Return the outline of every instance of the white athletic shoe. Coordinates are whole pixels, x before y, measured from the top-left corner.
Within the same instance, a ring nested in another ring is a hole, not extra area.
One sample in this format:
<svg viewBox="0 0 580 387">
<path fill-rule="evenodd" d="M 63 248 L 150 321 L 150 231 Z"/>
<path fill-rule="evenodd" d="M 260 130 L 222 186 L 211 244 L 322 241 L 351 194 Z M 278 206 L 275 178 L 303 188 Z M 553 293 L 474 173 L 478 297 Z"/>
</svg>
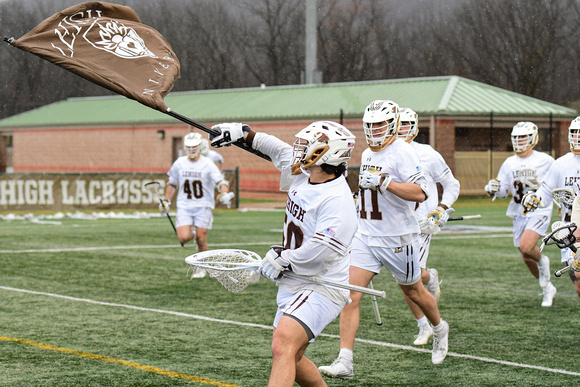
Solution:
<svg viewBox="0 0 580 387">
<path fill-rule="evenodd" d="M 198 268 L 197 267 L 195 272 L 191 277 L 191 279 L 198 278 L 203 278 L 205 277 L 207 273 L 205 269 Z"/>
<path fill-rule="evenodd" d="M 330 366 L 322 366 L 318 367 L 321 374 L 327 376 L 334 378 L 349 379 L 353 379 L 354 375 L 353 366 L 352 364 L 347 364 L 343 363 L 342 358 L 338 357 Z"/>
<path fill-rule="evenodd" d="M 436 301 L 437 302 L 439 301 L 441 293 L 440 288 L 440 283 L 437 270 L 432 268 L 427 270 L 430 274 L 432 279 L 426 286 L 427 291 L 432 294 Z"/>
<path fill-rule="evenodd" d="M 433 338 L 432 364 L 441 364 L 447 355 L 448 348 L 449 325 L 446 321 L 442 320 L 444 325 L 442 331 L 437 334 L 434 330 Z"/>
<path fill-rule="evenodd" d="M 539 281 L 540 287 L 545 288 L 547 288 L 546 287 L 550 281 L 550 275 L 551 277 L 550 268 L 550 261 L 548 257 L 544 255 L 542 255 L 541 260 L 537 263 L 539 271 Z"/>
<path fill-rule="evenodd" d="M 433 332 L 432 328 L 429 323 L 427 323 L 419 326 L 419 333 L 416 337 L 416 339 L 413 344 L 416 345 L 423 345 L 427 344 L 430 337 L 433 336 Z"/>
<path fill-rule="evenodd" d="M 551 307 L 552 305 L 553 299 L 557 291 L 556 287 L 554 285 L 550 283 L 545 289 L 544 287 L 543 295 L 543 299 L 541 305 L 543 307 Z"/>
</svg>

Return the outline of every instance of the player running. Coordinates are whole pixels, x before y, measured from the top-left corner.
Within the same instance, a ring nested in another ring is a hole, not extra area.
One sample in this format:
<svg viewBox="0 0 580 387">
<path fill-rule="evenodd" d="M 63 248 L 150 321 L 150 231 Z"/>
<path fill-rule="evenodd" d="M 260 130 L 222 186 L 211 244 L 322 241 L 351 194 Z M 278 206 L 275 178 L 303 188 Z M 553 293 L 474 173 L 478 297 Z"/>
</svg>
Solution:
<svg viewBox="0 0 580 387">
<path fill-rule="evenodd" d="M 543 179 L 554 160 L 550 155 L 533 149 L 538 141 L 538 127 L 531 122 L 519 122 L 512 128 L 511 139 L 515 154 L 506 159 L 500 168 L 497 179 L 491 179 L 484 189 L 489 194 L 503 199 L 511 192 L 512 198 L 508 206 L 506 215 L 513 218 L 513 236 L 514 246 L 519 248 L 523 260 L 531 274 L 538 279 L 543 292 L 542 307 L 551 307 L 557 289 L 550 281 L 550 262 L 548 257 L 541 254 L 537 243 L 541 235 L 544 235 L 550 223 L 552 212 L 551 206 L 537 210 L 533 213 L 527 213 L 522 205 L 523 196 L 531 190 L 535 190 L 539 188 Z"/>
<path fill-rule="evenodd" d="M 366 139 L 369 146 L 362 154 L 359 181 L 359 192 L 360 214 L 358 228 L 353 243 L 350 271 L 350 284 L 366 287 L 372 279 L 385 266 L 395 278 L 403 292 L 418 306 L 432 324 L 434 333 L 432 360 L 433 364 L 441 364 L 447 355 L 449 326 L 440 316 L 436 301 L 427 291 L 421 282 L 419 233 L 420 228 L 407 201 L 422 202 L 428 197 L 426 181 L 417 156 L 411 145 L 397 137 L 400 121 L 399 105 L 389 100 L 376 100 L 367 106 L 363 118 L 363 125 Z M 353 356 L 355 337 L 359 327 L 361 293 L 351 291 L 352 302 L 343 309 L 340 318 L 340 350 L 338 358 L 329 366 L 319 367 L 321 374 L 350 380 L 354 377 Z"/>
<path fill-rule="evenodd" d="M 531 191 L 524 196 L 522 204 L 525 210 L 529 212 L 534 212 L 542 210 L 545 207 L 552 209 L 552 191 L 558 188 L 569 187 L 572 191 L 576 181 L 580 181 L 580 115 L 572 121 L 569 127 L 568 139 L 570 146 L 570 152 L 558 158 L 551 166 L 546 175 L 541 187 L 535 192 Z M 562 202 L 561 207 L 561 221 L 567 223 L 571 222 L 572 206 Z M 580 296 L 580 272 L 569 271 L 569 275 L 574 285 L 579 298 Z M 567 266 L 572 258 L 572 252 L 569 248 L 561 249 L 561 263 Z"/>
<path fill-rule="evenodd" d="M 334 320 L 349 301 L 349 291 L 280 276 L 282 270 L 291 270 L 295 273 L 348 283 L 351 244 L 357 225 L 357 216 L 352 194 L 345 177 L 345 172 L 355 144 L 355 136 L 343 126 L 333 122 L 323 121 L 313 123 L 298 133 L 293 147 L 273 136 L 252 131 L 249 126 L 236 123 L 220 124 L 212 128 L 220 131 L 219 136 L 212 136 L 212 146 L 227 146 L 239 140 L 270 157 L 275 167 L 281 171 L 280 189 L 288 192 L 284 230 L 284 247 L 273 246 L 262 261 L 260 272 L 263 277 L 275 281 L 279 288 L 277 298 L 278 309 L 273 323 L 274 329 L 271 348 L 273 360 L 268 386 L 293 386 L 295 382 L 303 386 L 322 386 L 326 385 L 314 363 L 304 355 L 306 349 L 329 323 Z"/>
<path fill-rule="evenodd" d="M 460 183 L 455 177 L 439 152 L 429 145 L 414 141 L 418 133 L 418 114 L 409 108 L 400 108 L 401 122 L 397 137 L 404 140 L 412 146 L 418 157 L 427 183 L 427 187 L 430 194 L 426 200 L 417 206 L 417 202 L 409 202 L 421 229 L 419 262 L 421 270 L 421 281 L 438 303 L 440 296 L 440 283 L 437 269 L 426 269 L 429 250 L 432 235 L 438 232 L 446 223 L 450 214 L 455 211 L 451 207 L 457 199 L 460 192 Z M 418 323 L 419 331 L 413 345 L 425 345 L 433 334 L 432 328 L 425 315 L 418 306 L 405 295 L 405 300 Z M 441 184 L 443 191 L 441 201 L 438 201 L 438 194 L 437 183 Z"/>
<path fill-rule="evenodd" d="M 214 189 L 219 191 L 217 198 L 222 204 L 229 206 L 235 194 L 228 191 L 229 184 L 217 167 L 211 160 L 201 155 L 201 146 L 202 138 L 201 134 L 191 132 L 184 137 L 184 147 L 185 155 L 178 158 L 167 173 L 169 177 L 164 198 L 160 204 L 160 211 L 169 212 L 172 198 L 177 190 L 177 194 L 176 207 L 177 205 L 176 224 L 177 237 L 182 244 L 189 242 L 195 237 L 199 253 L 208 250 L 207 239 L 208 230 L 212 228 L 213 216 L 212 211 L 215 206 Z M 206 270 L 198 269 L 191 278 L 202 278 L 206 276 Z M 191 228 L 195 226 L 195 233 Z"/>
</svg>

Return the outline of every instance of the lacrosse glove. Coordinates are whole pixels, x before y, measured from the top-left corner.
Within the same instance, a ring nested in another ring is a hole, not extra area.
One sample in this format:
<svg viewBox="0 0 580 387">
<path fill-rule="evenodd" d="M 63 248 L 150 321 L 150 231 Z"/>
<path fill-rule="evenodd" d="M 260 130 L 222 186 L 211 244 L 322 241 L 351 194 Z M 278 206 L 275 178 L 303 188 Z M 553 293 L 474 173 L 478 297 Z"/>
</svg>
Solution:
<svg viewBox="0 0 580 387">
<path fill-rule="evenodd" d="M 278 280 L 282 275 L 281 273 L 289 268 L 290 263 L 283 258 L 282 259 L 281 252 L 285 249 L 281 246 L 272 246 L 262 261 L 259 268 L 259 272 L 261 276 L 267 279 L 274 281 Z"/>
<path fill-rule="evenodd" d="M 227 208 L 230 208 L 232 200 L 234 197 L 235 196 L 233 192 L 222 192 L 217 195 L 217 197 L 218 201 L 222 204 L 227 206 Z"/>
<path fill-rule="evenodd" d="M 359 175 L 359 188 L 366 189 L 376 190 L 380 193 L 385 195 L 387 188 L 391 181 L 390 175 L 386 173 L 382 173 L 373 168 L 370 168 Z"/>
<path fill-rule="evenodd" d="M 492 196 L 497 192 L 500 190 L 500 181 L 497 179 L 491 179 L 488 183 L 484 188 L 484 189 L 488 194 L 488 195 Z"/>
<path fill-rule="evenodd" d="M 164 199 L 160 201 L 159 208 L 160 212 L 167 213 L 168 213 L 170 209 L 171 201 L 169 200 Z"/>
<path fill-rule="evenodd" d="M 431 219 L 427 217 L 424 217 L 418 220 L 418 221 L 420 229 L 420 233 L 423 234 L 435 234 L 439 232 L 440 231 L 440 227 L 436 224 Z"/>
<path fill-rule="evenodd" d="M 542 207 L 542 202 L 540 197 L 533 191 L 530 191 L 524 195 L 522 199 L 522 205 L 524 208 L 523 213 L 525 216 L 528 212 L 532 212 L 535 211 L 538 207 Z"/>
<path fill-rule="evenodd" d="M 448 220 L 451 213 L 452 214 L 455 210 L 451 208 L 446 209 L 441 206 L 437 206 L 435 210 L 430 212 L 428 215 L 429 220 L 436 225 L 440 227 L 444 226 Z"/>
<path fill-rule="evenodd" d="M 209 137 L 210 137 L 211 146 L 217 148 L 225 146 L 229 146 L 241 139 L 243 139 L 245 133 L 249 132 L 251 129 L 248 125 L 240 123 L 223 123 L 211 127 L 212 131 L 217 133 L 211 133 Z"/>
</svg>

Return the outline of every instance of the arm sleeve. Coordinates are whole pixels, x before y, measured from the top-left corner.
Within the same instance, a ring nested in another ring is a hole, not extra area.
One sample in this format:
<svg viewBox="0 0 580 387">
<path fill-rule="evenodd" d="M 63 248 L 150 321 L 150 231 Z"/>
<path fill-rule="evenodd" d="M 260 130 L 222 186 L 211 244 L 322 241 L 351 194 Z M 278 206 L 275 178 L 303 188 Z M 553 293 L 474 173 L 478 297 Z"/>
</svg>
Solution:
<svg viewBox="0 0 580 387">
<path fill-rule="evenodd" d="M 506 163 L 504 162 L 500 168 L 498 175 L 498 179 L 500 183 L 500 187 L 499 191 L 496 192 L 496 196 L 501 199 L 505 199 L 508 195 L 510 187 L 509 184 L 509 177 L 506 170 Z"/>
<path fill-rule="evenodd" d="M 293 147 L 274 136 L 264 133 L 258 132 L 253 136 L 252 148 L 257 150 L 267 155 L 271 158 L 274 165 L 281 172 L 280 183 L 280 191 L 287 191 L 295 178 L 291 173 L 293 151 Z"/>
<path fill-rule="evenodd" d="M 449 209 L 455 202 L 459 198 L 460 188 L 460 184 L 458 180 L 454 177 L 450 169 L 447 166 L 446 171 L 449 171 L 443 175 L 438 182 L 442 185 L 443 191 L 441 203 L 446 205 Z"/>
</svg>

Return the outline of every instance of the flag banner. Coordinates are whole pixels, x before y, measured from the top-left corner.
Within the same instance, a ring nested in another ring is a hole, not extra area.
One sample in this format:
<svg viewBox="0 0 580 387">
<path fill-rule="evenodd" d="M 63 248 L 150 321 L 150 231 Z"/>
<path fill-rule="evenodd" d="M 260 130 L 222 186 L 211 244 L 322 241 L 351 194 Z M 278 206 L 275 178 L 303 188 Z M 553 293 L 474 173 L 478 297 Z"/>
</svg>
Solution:
<svg viewBox="0 0 580 387">
<path fill-rule="evenodd" d="M 142 24 L 137 14 L 130 7 L 104 2 L 87 2 L 72 6 L 50 17 L 19 39 L 8 39 L 9 43 L 18 48 L 36 55 L 103 87 L 165 113 L 168 109 L 163 100 L 172 88 L 175 81 L 180 75 L 180 64 L 170 45 L 157 30 Z"/>
</svg>

